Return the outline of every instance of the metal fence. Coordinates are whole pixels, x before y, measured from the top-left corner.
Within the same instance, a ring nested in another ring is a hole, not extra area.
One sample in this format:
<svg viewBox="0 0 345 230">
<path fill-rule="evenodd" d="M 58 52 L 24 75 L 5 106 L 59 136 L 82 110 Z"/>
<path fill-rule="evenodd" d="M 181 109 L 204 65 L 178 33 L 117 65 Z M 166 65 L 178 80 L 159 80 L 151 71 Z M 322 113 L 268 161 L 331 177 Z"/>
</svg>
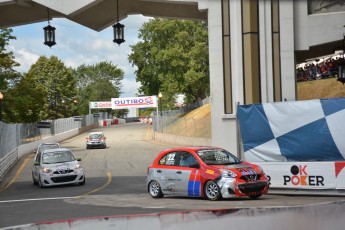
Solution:
<svg viewBox="0 0 345 230">
<path fill-rule="evenodd" d="M 97 123 L 99 118 L 95 117 L 91 113 L 91 115 L 82 116 L 77 119 L 73 117 L 54 120 L 50 121 L 45 121 L 50 123 L 50 127 L 46 128 L 37 128 L 38 123 L 30 123 L 12 124 L 8 124 L 0 121 L 0 160 L 4 157 L 9 153 L 14 150 L 19 146 L 23 144 L 35 141 L 51 136 L 72 130 L 91 125 Z"/>
<path fill-rule="evenodd" d="M 157 132 L 172 134 L 182 136 L 196 137 L 207 138 L 211 138 L 211 122 L 210 117 L 201 118 L 181 117 L 181 115 L 185 114 L 191 111 L 204 105 L 209 104 L 211 100 L 209 97 L 205 99 L 183 107 L 179 110 L 167 111 L 162 111 L 162 116 L 153 116 L 153 130 Z"/>
<path fill-rule="evenodd" d="M 100 119 L 107 119 L 109 114 L 101 112 L 96 117 L 92 114 L 84 116 L 80 116 L 74 117 L 41 122 L 25 124 L 8 124 L 0 121 L 0 184 L 4 177 L 17 161 L 18 159 L 18 148 L 20 145 L 39 140 L 52 136 L 66 132 L 90 126 L 98 123 Z"/>
<path fill-rule="evenodd" d="M 180 108 L 182 114 L 188 113 L 189 112 L 204 105 L 212 103 L 211 102 L 211 97 L 208 97 L 202 100 L 198 100 L 198 101 L 188 105 L 186 105 Z"/>
<path fill-rule="evenodd" d="M 154 117 L 153 122 L 153 127 L 154 131 L 164 133 L 171 134 L 179 136 L 183 136 L 203 138 L 211 138 L 211 123 L 210 118 L 203 118 L 171 117 L 166 117 Z"/>
</svg>

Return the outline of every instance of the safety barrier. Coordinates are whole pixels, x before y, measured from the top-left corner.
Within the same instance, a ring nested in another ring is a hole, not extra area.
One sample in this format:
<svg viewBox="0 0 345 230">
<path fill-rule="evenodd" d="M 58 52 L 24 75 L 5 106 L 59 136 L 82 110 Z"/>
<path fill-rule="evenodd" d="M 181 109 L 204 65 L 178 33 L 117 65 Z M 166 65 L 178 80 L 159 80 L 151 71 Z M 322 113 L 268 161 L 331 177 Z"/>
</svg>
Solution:
<svg viewBox="0 0 345 230">
<path fill-rule="evenodd" d="M 300 189 L 313 190 L 332 190 L 337 191 L 343 193 L 345 192 L 345 161 L 339 161 L 337 162 L 252 162 L 261 166 L 266 174 L 269 178 L 270 182 L 270 187 L 280 189 L 292 189 L 296 190 Z"/>
<path fill-rule="evenodd" d="M 125 121 L 127 120 L 118 118 L 114 118 L 112 119 L 107 119 L 99 120 L 99 126 L 104 126 L 102 127 L 107 126 L 114 125 L 123 124 L 127 122 Z"/>
<path fill-rule="evenodd" d="M 282 230 L 300 229 L 307 230 L 322 230 L 326 229 L 339 230 L 344 230 L 345 206 L 345 202 L 326 203 L 311 205 L 286 207 L 240 208 L 216 210 L 196 211 L 190 211 L 170 213 L 159 213 L 143 215 L 130 215 L 98 217 L 66 220 L 60 220 L 55 222 L 37 223 L 11 227 L 10 229 L 35 230 L 42 229 L 58 230 L 63 229 L 81 229 L 85 230 L 92 229 L 139 229 L 144 230 L 148 229 L 153 230 L 176 229 L 190 230 L 211 229 L 217 228 L 218 229 L 234 229 L 239 230 L 258 229 L 273 230 L 277 229 Z"/>
<path fill-rule="evenodd" d="M 94 128 L 98 126 L 98 119 L 91 114 L 84 116 L 79 116 L 77 120 L 75 117 L 59 119 L 51 121 L 41 122 L 26 124 L 8 124 L 0 121 L 0 185 L 4 185 L 2 183 L 6 175 L 17 161 L 23 156 L 36 150 L 39 144 L 45 142 L 59 142 L 67 139 Z M 41 123 L 46 125 L 46 127 L 39 127 Z M 107 116 L 107 113 L 101 113 L 102 116 Z"/>
<path fill-rule="evenodd" d="M 18 159 L 18 150 L 16 147 L 16 149 L 12 151 L 6 155 L 4 157 L 0 158 L 0 184 L 3 180 L 3 178 L 9 171 L 14 165 Z"/>
</svg>

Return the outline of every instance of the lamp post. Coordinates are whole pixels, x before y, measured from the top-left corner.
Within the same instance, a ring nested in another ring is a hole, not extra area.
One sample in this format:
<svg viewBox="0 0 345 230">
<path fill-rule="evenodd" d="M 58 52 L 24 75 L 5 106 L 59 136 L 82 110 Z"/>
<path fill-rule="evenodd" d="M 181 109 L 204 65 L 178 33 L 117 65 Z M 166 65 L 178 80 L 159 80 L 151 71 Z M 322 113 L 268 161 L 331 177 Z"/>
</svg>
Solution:
<svg viewBox="0 0 345 230">
<path fill-rule="evenodd" d="M 2 93 L 0 91 L 0 121 L 2 121 L 2 101 L 4 97 Z"/>
<path fill-rule="evenodd" d="M 161 92 L 159 92 L 158 96 L 159 100 L 160 112 L 160 116 L 162 116 L 162 98 L 163 96 Z"/>
</svg>

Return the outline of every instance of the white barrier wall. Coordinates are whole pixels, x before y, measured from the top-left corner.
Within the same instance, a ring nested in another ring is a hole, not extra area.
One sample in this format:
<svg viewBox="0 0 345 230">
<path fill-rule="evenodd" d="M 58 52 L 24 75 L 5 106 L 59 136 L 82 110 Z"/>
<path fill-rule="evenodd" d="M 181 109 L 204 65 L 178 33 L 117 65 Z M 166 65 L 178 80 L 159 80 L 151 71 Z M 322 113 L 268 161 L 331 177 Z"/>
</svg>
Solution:
<svg viewBox="0 0 345 230">
<path fill-rule="evenodd" d="M 15 226 L 9 229 L 36 230 L 41 229 L 58 230 L 62 229 L 87 230 L 100 229 L 105 230 L 110 229 L 147 230 L 174 230 L 178 229 L 187 230 L 220 229 L 228 230 L 226 229 L 247 230 L 251 229 L 280 230 L 290 230 L 294 229 L 313 230 L 323 230 L 327 229 L 336 230 L 344 230 L 345 208 L 345 202 L 339 202 L 335 203 L 324 203 L 317 205 L 286 207 L 260 208 L 248 208 L 240 209 L 236 208 L 230 209 L 199 211 L 194 211 L 171 213 L 160 213 L 143 215 L 113 216 L 78 219 L 34 224 Z"/>
<path fill-rule="evenodd" d="M 125 119 L 113 118 L 114 119 L 109 119 L 99 120 L 99 126 L 103 126 L 101 127 L 113 125 L 124 124 L 126 123 L 126 120 Z"/>
<path fill-rule="evenodd" d="M 256 164 L 261 166 L 270 179 L 270 188 L 308 189 L 314 189 L 312 190 L 321 189 L 345 189 L 345 162 L 343 161 L 341 162 L 255 162 Z"/>
</svg>

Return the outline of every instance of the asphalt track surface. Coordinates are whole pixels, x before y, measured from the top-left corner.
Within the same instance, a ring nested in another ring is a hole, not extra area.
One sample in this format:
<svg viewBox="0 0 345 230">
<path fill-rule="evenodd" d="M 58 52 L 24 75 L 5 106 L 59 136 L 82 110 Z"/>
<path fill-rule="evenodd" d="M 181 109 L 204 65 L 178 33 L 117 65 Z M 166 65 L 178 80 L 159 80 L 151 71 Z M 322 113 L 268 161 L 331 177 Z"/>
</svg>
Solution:
<svg viewBox="0 0 345 230">
<path fill-rule="evenodd" d="M 270 207 L 297 206 L 301 205 L 318 204 L 341 201 L 345 200 L 345 196 L 337 196 L 302 194 L 268 194 L 256 200 L 248 198 L 237 198 L 218 201 L 209 201 L 202 198 L 166 197 L 159 199 L 152 199 L 146 191 L 146 170 L 160 150 L 177 146 L 171 144 L 148 141 L 146 135 L 150 125 L 138 123 L 130 123 L 121 125 L 96 128 L 92 131 L 103 131 L 107 138 L 107 149 L 86 149 L 85 143 L 87 134 L 82 134 L 73 138 L 60 143 L 64 147 L 70 148 L 76 157 L 82 157 L 81 161 L 86 173 L 86 183 L 82 186 L 75 185 L 41 188 L 32 184 L 31 171 L 34 154 L 28 154 L 18 163 L 7 180 L 7 186 L 3 186 L 0 191 L 0 228 L 38 222 L 51 222 L 70 219 L 107 216 L 142 214 L 196 210 L 210 210 L 257 207 L 263 208 Z"/>
</svg>

